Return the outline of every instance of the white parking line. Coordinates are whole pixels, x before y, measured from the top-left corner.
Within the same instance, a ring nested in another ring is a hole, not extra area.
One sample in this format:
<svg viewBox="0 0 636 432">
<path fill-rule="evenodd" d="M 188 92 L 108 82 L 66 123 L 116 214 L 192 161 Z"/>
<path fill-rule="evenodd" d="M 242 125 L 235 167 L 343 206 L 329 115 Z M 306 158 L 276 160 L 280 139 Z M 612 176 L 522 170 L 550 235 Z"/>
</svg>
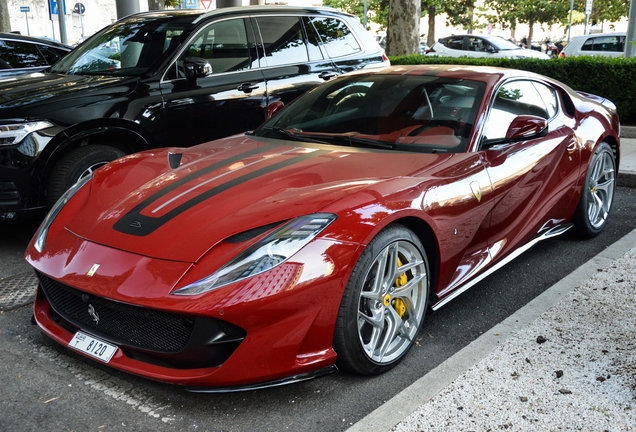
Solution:
<svg viewBox="0 0 636 432">
<path fill-rule="evenodd" d="M 170 423 L 176 420 L 174 415 L 167 414 L 172 408 L 170 404 L 162 404 L 155 400 L 153 396 L 146 394 L 144 390 L 134 386 L 128 382 L 102 371 L 83 364 L 66 355 L 59 353 L 53 349 L 45 346 L 41 346 L 37 349 L 34 349 L 34 354 L 41 359 L 48 360 L 54 363 L 58 366 L 66 369 L 85 385 L 114 399 L 123 402 L 137 410 L 149 416 L 160 420 L 165 423 Z"/>
</svg>

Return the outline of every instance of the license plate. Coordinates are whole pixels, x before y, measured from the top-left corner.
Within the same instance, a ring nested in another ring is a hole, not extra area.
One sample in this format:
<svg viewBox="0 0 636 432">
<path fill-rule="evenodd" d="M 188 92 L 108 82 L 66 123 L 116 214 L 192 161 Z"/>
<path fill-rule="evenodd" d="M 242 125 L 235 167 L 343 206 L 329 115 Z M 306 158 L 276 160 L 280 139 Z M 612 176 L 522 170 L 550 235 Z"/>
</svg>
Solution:
<svg viewBox="0 0 636 432">
<path fill-rule="evenodd" d="M 93 357 L 103 362 L 108 363 L 119 347 L 108 343 L 95 338 L 85 333 L 78 331 L 70 341 L 68 346 Z"/>
</svg>

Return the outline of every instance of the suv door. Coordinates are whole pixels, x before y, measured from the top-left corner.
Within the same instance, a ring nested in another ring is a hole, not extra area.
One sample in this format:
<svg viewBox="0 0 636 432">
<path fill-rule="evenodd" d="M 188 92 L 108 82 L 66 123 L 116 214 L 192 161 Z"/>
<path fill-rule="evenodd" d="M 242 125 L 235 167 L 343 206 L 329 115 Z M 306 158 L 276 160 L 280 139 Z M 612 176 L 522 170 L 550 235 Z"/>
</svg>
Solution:
<svg viewBox="0 0 636 432">
<path fill-rule="evenodd" d="M 246 18 L 233 18 L 214 22 L 206 26 L 195 35 L 178 56 L 176 62 L 166 74 L 161 86 L 165 104 L 168 140 L 167 145 L 186 146 L 242 132 L 255 127 L 265 120 L 266 95 L 265 79 L 260 69 L 257 46 L 250 20 Z M 185 77 L 185 64 L 195 60 L 208 63 L 212 70 L 205 76 L 194 79 Z"/>
<path fill-rule="evenodd" d="M 265 15 L 252 17 L 254 28 L 262 40 L 264 51 L 264 57 L 261 64 L 263 73 L 267 83 L 268 103 L 280 100 L 287 104 L 310 89 L 330 79 L 338 74 L 338 70 L 328 56 L 321 44 L 313 28 L 307 25 L 307 18 L 289 15 Z"/>
</svg>

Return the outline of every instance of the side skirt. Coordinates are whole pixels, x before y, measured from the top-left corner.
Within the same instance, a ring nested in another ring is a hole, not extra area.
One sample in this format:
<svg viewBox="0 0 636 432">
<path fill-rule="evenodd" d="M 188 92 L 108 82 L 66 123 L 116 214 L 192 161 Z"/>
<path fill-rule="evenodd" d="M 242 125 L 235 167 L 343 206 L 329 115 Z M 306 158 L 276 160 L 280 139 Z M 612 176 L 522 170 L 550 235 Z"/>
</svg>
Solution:
<svg viewBox="0 0 636 432">
<path fill-rule="evenodd" d="M 442 299 L 432 306 L 432 310 L 435 311 L 448 303 L 496 271 L 516 258 L 539 242 L 545 240 L 558 236 L 564 233 L 572 227 L 572 222 L 555 226 L 542 233 L 529 242 L 514 251 L 486 271 Z"/>
</svg>

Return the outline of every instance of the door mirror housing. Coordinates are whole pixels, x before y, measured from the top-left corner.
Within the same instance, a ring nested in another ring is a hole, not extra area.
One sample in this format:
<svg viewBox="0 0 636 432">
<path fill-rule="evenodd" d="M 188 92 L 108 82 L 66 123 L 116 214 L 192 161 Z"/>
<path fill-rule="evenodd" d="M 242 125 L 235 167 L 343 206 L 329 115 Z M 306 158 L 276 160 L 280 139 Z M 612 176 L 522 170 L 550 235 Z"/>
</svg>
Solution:
<svg viewBox="0 0 636 432">
<path fill-rule="evenodd" d="M 541 117 L 530 115 L 521 115 L 514 118 L 510 124 L 504 138 L 484 139 L 481 144 L 484 148 L 507 143 L 522 141 L 538 138 L 546 135 L 548 131 L 548 121 Z"/>
<path fill-rule="evenodd" d="M 206 59 L 198 57 L 186 57 L 184 60 L 184 64 L 185 74 L 188 79 L 193 79 L 202 78 L 208 76 L 212 74 L 212 68 L 210 64 Z"/>
<path fill-rule="evenodd" d="M 547 130 L 548 124 L 547 120 L 541 117 L 530 115 L 522 115 L 513 119 L 506 133 L 506 139 L 512 141 L 517 141 L 529 139 L 541 136 Z"/>
<path fill-rule="evenodd" d="M 270 119 L 284 107 L 284 103 L 281 101 L 274 101 L 267 106 L 266 113 L 266 119 L 268 120 Z"/>
</svg>

